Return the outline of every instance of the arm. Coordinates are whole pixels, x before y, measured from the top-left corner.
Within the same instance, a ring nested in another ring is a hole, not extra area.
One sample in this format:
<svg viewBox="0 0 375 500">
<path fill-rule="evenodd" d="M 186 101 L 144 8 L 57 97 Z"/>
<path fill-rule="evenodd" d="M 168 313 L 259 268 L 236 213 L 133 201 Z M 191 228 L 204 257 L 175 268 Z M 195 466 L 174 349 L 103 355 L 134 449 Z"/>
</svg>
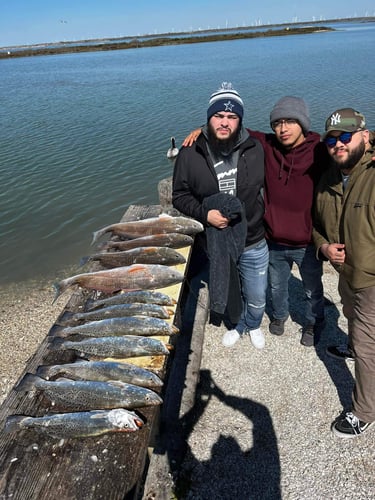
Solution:
<svg viewBox="0 0 375 500">
<path fill-rule="evenodd" d="M 173 173 L 172 196 L 172 203 L 174 207 L 182 213 L 195 219 L 207 225 L 207 214 L 205 214 L 200 201 L 199 196 L 194 187 L 195 183 L 194 174 L 195 174 L 189 153 L 189 149 L 182 148 L 176 160 Z"/>
<path fill-rule="evenodd" d="M 184 140 L 182 144 L 184 147 L 188 147 L 192 145 L 197 139 L 201 133 L 202 129 L 200 128 L 198 128 L 189 133 L 189 134 Z"/>
</svg>

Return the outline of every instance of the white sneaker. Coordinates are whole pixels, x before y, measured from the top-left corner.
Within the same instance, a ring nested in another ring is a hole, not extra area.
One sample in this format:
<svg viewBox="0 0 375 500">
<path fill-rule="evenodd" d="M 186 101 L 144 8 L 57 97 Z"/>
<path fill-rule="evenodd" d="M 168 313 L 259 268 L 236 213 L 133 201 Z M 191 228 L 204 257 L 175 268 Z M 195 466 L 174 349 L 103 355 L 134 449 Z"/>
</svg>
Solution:
<svg viewBox="0 0 375 500">
<path fill-rule="evenodd" d="M 222 340 L 222 344 L 227 347 L 231 347 L 232 346 L 240 339 L 240 335 L 237 330 L 233 329 L 226 332 L 223 336 Z"/>
<path fill-rule="evenodd" d="M 251 342 L 254 347 L 258 349 L 263 349 L 265 346 L 265 338 L 263 333 L 261 329 L 259 327 L 258 329 L 252 330 L 248 332 L 250 336 Z"/>
</svg>

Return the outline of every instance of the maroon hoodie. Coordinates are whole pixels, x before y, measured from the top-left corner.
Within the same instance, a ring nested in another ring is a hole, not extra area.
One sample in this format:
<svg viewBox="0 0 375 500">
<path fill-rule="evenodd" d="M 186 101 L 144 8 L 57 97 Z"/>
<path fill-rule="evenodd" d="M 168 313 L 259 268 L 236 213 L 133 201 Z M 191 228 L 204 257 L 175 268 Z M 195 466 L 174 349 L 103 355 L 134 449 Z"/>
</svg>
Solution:
<svg viewBox="0 0 375 500">
<path fill-rule="evenodd" d="M 267 239 L 279 244 L 297 247 L 305 247 L 311 242 L 312 224 L 312 218 L 311 214 L 313 201 L 314 187 L 327 163 L 328 157 L 325 145 L 320 142 L 320 136 L 314 132 L 309 132 L 303 143 L 290 150 L 283 148 L 277 140 L 275 134 L 267 134 L 247 129 L 250 135 L 258 139 L 263 146 L 265 153 L 265 190 L 264 194 L 265 208 L 265 214 L 264 219 Z"/>
</svg>

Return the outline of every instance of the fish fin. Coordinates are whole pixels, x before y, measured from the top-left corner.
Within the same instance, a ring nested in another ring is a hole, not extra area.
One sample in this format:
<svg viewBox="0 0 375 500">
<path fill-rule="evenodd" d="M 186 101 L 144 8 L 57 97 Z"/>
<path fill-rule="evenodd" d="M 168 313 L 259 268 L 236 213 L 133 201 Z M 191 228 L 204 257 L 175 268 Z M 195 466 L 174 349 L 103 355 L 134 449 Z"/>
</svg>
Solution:
<svg viewBox="0 0 375 500">
<path fill-rule="evenodd" d="M 163 219 L 163 218 L 167 219 L 171 219 L 173 218 L 172 216 L 168 214 L 163 212 L 163 214 L 162 212 L 159 216 L 158 215 L 159 219 Z"/>
<path fill-rule="evenodd" d="M 36 390 L 36 389 L 35 385 L 37 381 L 42 380 L 38 376 L 31 373 L 26 373 L 19 383 L 14 389 L 17 391 L 31 391 Z"/>
<path fill-rule="evenodd" d="M 15 432 L 21 429 L 22 427 L 22 422 L 26 417 L 22 415 L 12 415 L 8 417 L 7 417 L 4 428 L 4 432 L 6 433 L 10 433 Z"/>
</svg>

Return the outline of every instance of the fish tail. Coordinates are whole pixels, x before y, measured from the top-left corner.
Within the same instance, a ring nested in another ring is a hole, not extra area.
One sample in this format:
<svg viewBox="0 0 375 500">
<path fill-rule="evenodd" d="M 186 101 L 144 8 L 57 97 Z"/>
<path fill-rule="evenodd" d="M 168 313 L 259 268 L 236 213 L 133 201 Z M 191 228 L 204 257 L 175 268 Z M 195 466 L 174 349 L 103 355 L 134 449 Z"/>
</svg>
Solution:
<svg viewBox="0 0 375 500">
<path fill-rule="evenodd" d="M 36 382 L 41 378 L 31 373 L 26 373 L 19 383 L 15 388 L 16 391 L 30 391 L 35 390 L 35 386 Z"/>
<path fill-rule="evenodd" d="M 56 337 L 52 337 L 54 338 L 51 338 L 51 342 L 50 342 L 49 346 L 51 350 L 55 350 L 64 349 L 64 342 L 65 342 L 63 338 Z"/>
<path fill-rule="evenodd" d="M 49 379 L 51 375 L 51 367 L 50 367 L 46 365 L 41 365 L 37 368 L 36 373 L 36 375 L 40 377 L 45 379 Z"/>
<path fill-rule="evenodd" d="M 107 231 L 104 227 L 103 229 L 93 232 L 93 237 L 91 245 L 94 245 L 100 237 L 106 233 Z"/>
<path fill-rule="evenodd" d="M 7 416 L 4 429 L 5 433 L 10 433 L 15 432 L 22 428 L 22 422 L 24 421 L 25 417 L 20 415 L 12 415 L 8 417 Z"/>
<path fill-rule="evenodd" d="M 80 259 L 80 261 L 79 266 L 81 267 L 85 265 L 89 262 L 90 262 L 91 258 L 90 256 L 85 256 Z"/>
<path fill-rule="evenodd" d="M 53 301 L 52 304 L 55 303 L 55 302 L 61 294 L 65 292 L 69 286 L 69 282 L 66 280 L 62 280 L 59 282 L 57 282 L 53 284 L 53 288 L 55 289 L 55 296 Z"/>
</svg>

